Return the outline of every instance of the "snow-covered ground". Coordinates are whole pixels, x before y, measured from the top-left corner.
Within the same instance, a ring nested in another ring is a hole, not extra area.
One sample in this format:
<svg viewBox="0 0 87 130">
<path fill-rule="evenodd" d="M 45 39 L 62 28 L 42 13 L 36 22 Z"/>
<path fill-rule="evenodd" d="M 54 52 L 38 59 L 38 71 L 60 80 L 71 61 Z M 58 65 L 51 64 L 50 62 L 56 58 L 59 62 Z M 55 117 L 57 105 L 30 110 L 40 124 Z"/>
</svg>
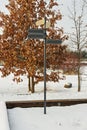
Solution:
<svg viewBox="0 0 87 130">
<path fill-rule="evenodd" d="M 67 106 L 63 107 L 57 106 L 59 107 L 47 107 L 47 114 L 44 114 L 44 108 L 20 108 L 8 109 L 8 114 L 11 130 L 87 130 L 87 104 L 78 104 L 80 105 Z M 43 95 L 44 89 L 44 84 L 45 83 L 41 82 L 35 86 L 35 92 L 34 94 L 30 93 L 28 93 L 28 81 L 26 77 L 27 76 L 23 76 L 23 82 L 22 82 L 18 84 L 12 81 L 13 76 L 11 75 L 7 76 L 9 77 L 4 78 L 0 78 L 0 101 L 2 102 L 6 101 L 21 100 L 39 100 L 44 99 L 44 93 Z M 87 97 L 87 78 L 82 77 L 83 79 L 81 83 L 81 92 L 77 92 L 78 88 L 76 87 L 78 86 L 77 79 L 77 75 L 67 75 L 65 79 L 66 80 L 61 80 L 61 81 L 57 83 L 49 82 L 47 84 L 47 99 L 72 99 L 70 98 L 78 99 L 76 98 L 82 99 L 82 98 L 86 99 Z M 5 126 L 6 126 L 5 120 L 6 122 L 7 118 L 6 115 L 4 119 L 3 117 L 3 122 L 2 124 L 0 120 L 0 126 L 1 130 L 7 130 L 9 129 L 5 127 L 3 127 L 5 122 Z M 4 107 L 0 107 L 0 117 L 1 121 L 4 113 L 5 115 L 6 111 L 4 112 Z M 72 83 L 72 88 L 64 88 L 64 85 L 67 83 Z M 84 71 L 86 72 L 87 71 L 87 67 Z M 9 126 L 9 124 L 8 123 L 7 127 Z M 3 115 L 2 113 L 3 111 Z"/>
<path fill-rule="evenodd" d="M 0 130 L 10 130 L 10 127 L 9 126 L 7 112 L 5 102 L 0 102 Z"/>
<path fill-rule="evenodd" d="M 45 83 L 41 82 L 35 86 L 35 93 L 33 94 L 28 92 L 28 81 L 26 77 L 27 76 L 23 76 L 23 82 L 19 83 L 18 84 L 12 81 L 13 77 L 12 75 L 7 76 L 9 77 L 4 78 L 0 78 L 0 101 L 5 101 L 22 100 L 40 100 L 42 99 L 43 100 L 44 96 L 43 92 L 44 90 L 44 84 Z M 76 98 L 87 98 L 87 77 L 84 78 L 84 75 L 81 82 L 81 92 L 78 93 L 78 88 L 77 75 L 67 75 L 65 79 L 66 80 L 60 80 L 60 81 L 55 83 L 51 82 L 47 82 L 46 87 L 47 85 L 47 99 L 65 99 L 69 98 L 67 99 Z M 64 88 L 64 85 L 67 83 L 72 83 L 72 88 Z"/>
<path fill-rule="evenodd" d="M 48 107 L 47 109 L 47 113 L 45 116 L 43 113 L 43 108 L 29 108 L 23 109 L 25 108 L 19 108 L 9 109 L 8 111 L 10 122 L 10 124 L 11 130 L 87 130 L 87 104 L 78 105 L 62 107 Z"/>
</svg>

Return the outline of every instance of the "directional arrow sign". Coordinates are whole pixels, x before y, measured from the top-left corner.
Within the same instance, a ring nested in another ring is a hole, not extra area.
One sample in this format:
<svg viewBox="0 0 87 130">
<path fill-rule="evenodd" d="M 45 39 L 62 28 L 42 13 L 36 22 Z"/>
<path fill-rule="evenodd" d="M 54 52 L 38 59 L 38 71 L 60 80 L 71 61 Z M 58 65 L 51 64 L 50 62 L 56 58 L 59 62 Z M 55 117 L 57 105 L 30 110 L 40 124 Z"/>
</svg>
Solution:
<svg viewBox="0 0 87 130">
<path fill-rule="evenodd" d="M 29 33 L 28 38 L 37 39 L 43 39 L 47 36 L 45 34 L 43 35 L 38 33 L 36 34 L 30 34 Z"/>
<path fill-rule="evenodd" d="M 39 38 L 37 39 L 42 39 L 46 38 L 46 36 L 45 29 L 30 29 L 28 34 L 28 38 L 36 39 Z"/>
<path fill-rule="evenodd" d="M 39 26 L 44 24 L 44 18 L 42 18 L 42 19 L 37 21 L 36 24 L 36 26 Z"/>
<path fill-rule="evenodd" d="M 51 24 L 49 20 L 47 23 L 46 21 L 46 28 L 49 28 Z"/>
<path fill-rule="evenodd" d="M 48 44 L 61 44 L 62 42 L 62 40 L 49 39 L 47 39 L 46 42 Z"/>
<path fill-rule="evenodd" d="M 34 34 L 38 33 L 43 34 L 45 34 L 45 29 L 29 29 L 29 31 L 27 32 Z"/>
<path fill-rule="evenodd" d="M 44 25 L 45 23 L 45 21 L 43 17 L 42 19 L 37 21 L 36 24 L 36 26 Z M 46 21 L 46 28 L 49 28 L 50 26 L 50 21 Z"/>
</svg>

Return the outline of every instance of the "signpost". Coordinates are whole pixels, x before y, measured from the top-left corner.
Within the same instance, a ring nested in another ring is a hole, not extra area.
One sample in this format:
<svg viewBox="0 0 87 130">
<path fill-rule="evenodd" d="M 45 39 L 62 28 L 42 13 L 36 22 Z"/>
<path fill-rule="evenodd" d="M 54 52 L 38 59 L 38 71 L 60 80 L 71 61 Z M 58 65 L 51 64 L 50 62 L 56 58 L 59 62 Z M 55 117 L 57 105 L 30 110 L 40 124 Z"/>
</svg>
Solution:
<svg viewBox="0 0 87 130">
<path fill-rule="evenodd" d="M 39 29 L 41 28 L 37 29 L 29 29 L 29 33 L 28 31 L 29 35 L 32 34 L 45 34 L 45 29 Z"/>
<path fill-rule="evenodd" d="M 42 19 L 37 21 L 36 24 L 36 26 L 44 25 L 45 24 L 46 26 L 46 28 L 45 29 L 50 27 L 50 23 L 51 25 L 50 21 L 48 21 L 45 23 L 45 19 L 43 17 Z"/>
<path fill-rule="evenodd" d="M 62 42 L 62 40 L 56 39 L 58 40 L 52 39 L 46 39 L 46 28 L 49 27 L 50 23 L 49 21 L 46 26 L 46 16 L 45 18 L 36 22 L 36 25 L 39 26 L 44 24 L 44 29 L 39 29 L 41 28 L 37 29 L 30 29 L 28 33 L 28 38 L 31 39 L 31 38 L 34 39 L 44 39 L 44 43 L 45 41 L 44 46 L 44 114 L 46 114 L 46 44 L 61 44 Z"/>
<path fill-rule="evenodd" d="M 44 24 L 44 18 L 42 18 L 42 19 L 37 21 L 36 24 L 36 26 L 39 26 Z"/>
<path fill-rule="evenodd" d="M 62 40 L 57 40 L 51 39 L 47 39 L 46 42 L 48 44 L 61 44 L 62 42 Z"/>
<path fill-rule="evenodd" d="M 45 30 L 46 29 L 30 29 L 28 33 L 28 38 L 31 39 L 29 38 L 36 39 L 44 39 L 46 37 Z"/>
</svg>

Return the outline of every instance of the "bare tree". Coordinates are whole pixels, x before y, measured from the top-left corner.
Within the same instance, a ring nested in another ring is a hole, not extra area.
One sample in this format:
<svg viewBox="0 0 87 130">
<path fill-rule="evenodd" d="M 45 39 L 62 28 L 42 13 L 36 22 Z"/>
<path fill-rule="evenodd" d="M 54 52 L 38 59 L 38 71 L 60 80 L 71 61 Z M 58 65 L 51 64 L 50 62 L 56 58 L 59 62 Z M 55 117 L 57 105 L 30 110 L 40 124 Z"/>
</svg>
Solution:
<svg viewBox="0 0 87 130">
<path fill-rule="evenodd" d="M 84 0 L 86 8 L 87 11 L 87 0 Z M 87 49 L 87 44 L 86 47 Z M 87 26 L 87 25 L 86 24 L 86 26 Z"/>
<path fill-rule="evenodd" d="M 72 9 L 69 8 L 69 12 L 70 12 L 69 18 L 72 20 L 73 24 L 73 31 L 70 36 L 72 44 L 72 45 L 76 50 L 78 54 L 78 67 L 77 65 L 78 69 L 78 93 L 81 89 L 81 70 L 80 72 L 81 66 L 81 53 L 84 48 L 86 48 L 87 42 L 87 26 L 85 22 L 86 22 L 85 17 L 85 3 L 83 0 L 80 5 L 80 10 L 77 9 L 77 5 L 75 4 L 78 4 L 76 0 L 73 0 Z"/>
<path fill-rule="evenodd" d="M 87 5 L 87 0 L 83 0 L 86 5 Z"/>
</svg>

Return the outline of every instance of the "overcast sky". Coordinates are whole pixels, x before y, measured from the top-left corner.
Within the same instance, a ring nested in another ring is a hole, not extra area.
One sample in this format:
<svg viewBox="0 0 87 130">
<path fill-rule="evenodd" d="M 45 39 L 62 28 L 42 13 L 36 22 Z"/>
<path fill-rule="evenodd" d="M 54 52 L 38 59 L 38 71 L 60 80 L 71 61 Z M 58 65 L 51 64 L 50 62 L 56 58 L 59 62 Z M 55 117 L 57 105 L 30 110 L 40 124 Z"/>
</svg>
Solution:
<svg viewBox="0 0 87 130">
<path fill-rule="evenodd" d="M 72 4 L 73 0 L 56 0 L 59 4 L 59 8 L 63 16 L 63 19 L 62 20 L 58 22 L 60 28 L 61 25 L 64 29 L 64 32 L 70 32 L 72 27 L 72 23 L 68 16 L 69 16 L 69 12 L 68 7 L 71 9 L 72 8 Z M 3 12 L 7 12 L 7 11 L 4 5 L 7 4 L 8 4 L 8 0 L 0 0 L 0 10 L 5 11 Z M 79 13 L 80 11 L 79 7 L 81 4 L 81 0 L 76 0 L 77 4 L 77 9 Z M 48 0 L 44 0 L 46 1 Z M 63 4 L 63 5 L 62 6 L 62 4 Z"/>
</svg>

